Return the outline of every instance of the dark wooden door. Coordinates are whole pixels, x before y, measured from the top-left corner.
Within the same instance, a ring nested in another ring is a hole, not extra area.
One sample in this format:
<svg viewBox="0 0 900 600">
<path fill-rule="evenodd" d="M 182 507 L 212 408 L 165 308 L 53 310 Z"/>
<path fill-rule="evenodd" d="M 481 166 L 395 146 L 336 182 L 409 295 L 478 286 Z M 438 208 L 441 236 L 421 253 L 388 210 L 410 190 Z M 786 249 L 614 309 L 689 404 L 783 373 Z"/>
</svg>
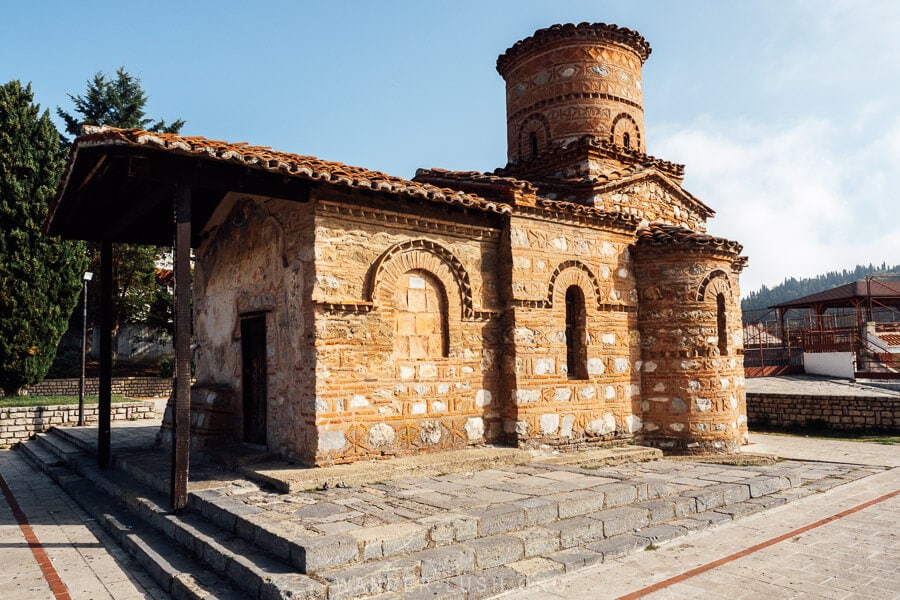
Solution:
<svg viewBox="0 0 900 600">
<path fill-rule="evenodd" d="M 242 374 L 244 442 L 267 445 L 267 429 L 266 424 L 267 402 L 266 326 L 265 314 L 259 314 L 241 317 Z"/>
</svg>

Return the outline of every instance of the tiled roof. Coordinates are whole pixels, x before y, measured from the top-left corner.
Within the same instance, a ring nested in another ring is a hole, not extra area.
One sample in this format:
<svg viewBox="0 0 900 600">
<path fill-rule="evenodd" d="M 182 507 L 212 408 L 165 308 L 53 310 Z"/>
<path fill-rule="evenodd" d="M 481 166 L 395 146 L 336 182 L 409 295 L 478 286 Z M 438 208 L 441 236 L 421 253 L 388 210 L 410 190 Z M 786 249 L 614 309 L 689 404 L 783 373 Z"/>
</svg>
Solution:
<svg viewBox="0 0 900 600">
<path fill-rule="evenodd" d="M 602 220 L 613 225 L 633 229 L 640 222 L 637 217 L 574 202 L 568 202 L 549 197 L 538 197 L 538 188 L 531 182 L 509 177 L 476 172 L 450 171 L 442 169 L 420 169 L 415 179 L 456 186 L 466 189 L 491 188 L 507 192 L 514 191 L 529 196 L 528 206 L 564 213 L 570 216 Z"/>
<path fill-rule="evenodd" d="M 881 340 L 885 342 L 889 346 L 900 346 L 900 334 L 878 334 L 877 337 Z"/>
<path fill-rule="evenodd" d="M 413 181 L 426 182 L 445 182 L 449 185 L 458 184 L 473 184 L 482 186 L 533 194 L 537 192 L 537 188 L 528 181 L 511 177 L 473 171 L 453 171 L 437 168 L 418 169 Z"/>
<path fill-rule="evenodd" d="M 497 59 L 497 70 L 502 76 L 509 64 L 517 58 L 546 43 L 561 39 L 568 40 L 575 38 L 584 38 L 610 42 L 614 42 L 628 46 L 634 50 L 640 57 L 643 62 L 648 58 L 652 50 L 648 42 L 636 31 L 613 24 L 583 22 L 576 25 L 571 23 L 554 25 L 538 30 L 531 36 L 517 42 Z"/>
<path fill-rule="evenodd" d="M 738 254 L 742 251 L 743 246 L 737 242 L 684 228 L 676 226 L 657 223 L 653 223 L 637 232 L 638 244 L 660 247 L 674 245 L 686 247 L 713 248 L 731 253 Z"/>
<path fill-rule="evenodd" d="M 568 213 L 572 215 L 604 220 L 626 228 L 634 228 L 638 225 L 639 220 L 636 216 L 613 211 L 582 204 L 550 199 L 544 198 L 539 198 L 537 202 L 537 206 L 546 209 L 559 211 Z"/>
<path fill-rule="evenodd" d="M 853 301 L 857 301 L 871 297 L 879 300 L 881 304 L 888 303 L 893 306 L 900 305 L 900 281 L 885 281 L 878 279 L 873 279 L 868 282 L 864 280 L 860 280 L 810 295 L 799 298 L 770 307 L 771 308 L 803 308 L 821 304 L 843 305 L 851 306 Z"/>
<path fill-rule="evenodd" d="M 60 189 L 64 189 L 75 156 L 80 148 L 123 145 L 136 146 L 242 165 L 246 167 L 265 170 L 308 180 L 325 182 L 333 185 L 395 194 L 468 207 L 490 212 L 505 214 L 512 210 L 507 204 L 488 201 L 476 195 L 409 180 L 362 168 L 300 155 L 277 151 L 268 147 L 212 140 L 202 137 L 149 132 L 138 129 L 120 129 L 108 127 L 85 127 L 84 135 L 76 139 Z"/>
<path fill-rule="evenodd" d="M 516 177 L 527 174 L 536 167 L 540 170 L 545 170 L 547 164 L 556 161 L 563 163 L 569 162 L 570 156 L 583 154 L 585 150 L 592 151 L 630 165 L 637 165 L 643 168 L 655 167 L 667 175 L 680 179 L 684 176 L 684 165 L 668 161 L 634 150 L 630 150 L 611 142 L 603 136 L 586 135 L 561 147 L 554 148 L 549 151 L 534 158 L 515 163 L 508 164 L 505 168 L 496 170 L 496 175 Z"/>
</svg>

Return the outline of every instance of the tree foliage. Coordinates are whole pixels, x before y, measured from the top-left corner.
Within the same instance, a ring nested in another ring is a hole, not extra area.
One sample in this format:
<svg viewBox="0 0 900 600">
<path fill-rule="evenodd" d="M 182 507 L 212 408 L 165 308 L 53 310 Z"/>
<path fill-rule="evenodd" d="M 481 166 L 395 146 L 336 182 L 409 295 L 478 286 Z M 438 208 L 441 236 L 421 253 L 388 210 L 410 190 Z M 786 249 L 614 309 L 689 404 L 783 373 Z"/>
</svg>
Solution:
<svg viewBox="0 0 900 600">
<path fill-rule="evenodd" d="M 896 274 L 900 273 L 900 265 L 889 266 L 884 262 L 880 265 L 858 265 L 852 270 L 833 271 L 810 278 L 787 278 L 782 283 L 771 288 L 764 285 L 757 291 L 749 292 L 741 303 L 742 311 L 749 311 L 762 310 L 774 305 L 789 301 L 863 279 L 867 276 Z"/>
<path fill-rule="evenodd" d="M 39 105 L 34 104 L 31 87 L 14 80 L 0 87 L 0 385 L 5 395 L 18 394 L 23 386 L 40 381 L 52 363 L 59 340 L 66 328 L 69 316 L 78 298 L 85 261 L 83 245 L 45 237 L 42 230 L 47 214 L 49 201 L 55 192 L 62 168 L 62 159 L 59 149 L 59 135 L 51 121 L 48 110 L 41 113 Z"/>
<path fill-rule="evenodd" d="M 66 132 L 74 138 L 81 134 L 82 125 L 106 125 L 119 128 L 138 128 L 155 132 L 178 133 L 185 122 L 179 118 L 169 125 L 163 120 L 155 120 L 146 116 L 145 108 L 149 99 L 138 77 L 131 75 L 121 66 L 111 78 L 99 71 L 87 83 L 84 95 L 68 95 L 74 106 L 73 114 L 58 108 L 57 113 L 66 125 Z M 157 260 L 169 248 L 114 243 L 112 257 L 112 273 L 114 294 L 112 312 L 113 332 L 116 336 L 121 324 L 153 321 L 165 303 L 160 296 L 161 291 L 155 277 Z M 90 288 L 89 313 L 92 322 L 96 322 L 100 303 L 99 284 Z M 99 244 L 90 244 L 90 270 L 99 274 L 100 266 Z"/>
<path fill-rule="evenodd" d="M 144 109 L 149 99 L 142 87 L 139 78 L 131 75 L 121 66 L 116 72 L 115 78 L 108 78 L 103 72 L 98 72 L 87 83 L 84 96 L 67 95 L 75 107 L 73 115 L 57 107 L 57 114 L 66 123 L 66 132 L 74 137 L 80 136 L 82 125 L 105 125 L 121 128 L 138 128 L 154 132 L 178 133 L 185 123 L 181 118 L 168 125 L 164 120 L 155 121 L 146 116 Z M 64 138 L 64 144 L 69 145 L 70 141 Z"/>
</svg>

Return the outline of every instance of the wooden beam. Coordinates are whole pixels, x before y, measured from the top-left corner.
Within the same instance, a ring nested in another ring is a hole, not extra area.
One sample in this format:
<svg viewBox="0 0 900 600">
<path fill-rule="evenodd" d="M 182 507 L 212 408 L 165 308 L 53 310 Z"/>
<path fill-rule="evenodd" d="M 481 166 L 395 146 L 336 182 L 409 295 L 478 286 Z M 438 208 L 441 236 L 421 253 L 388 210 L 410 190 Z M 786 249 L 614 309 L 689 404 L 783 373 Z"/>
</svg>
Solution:
<svg viewBox="0 0 900 600">
<path fill-rule="evenodd" d="M 128 177 L 223 191 L 231 191 L 304 202 L 308 201 L 314 182 L 287 174 L 274 172 L 263 169 L 221 161 L 208 160 L 156 152 L 151 154 L 134 154 L 129 157 L 127 172 Z"/>
<path fill-rule="evenodd" d="M 175 214 L 174 265 L 175 289 L 174 307 L 175 317 L 175 378 L 174 385 L 175 399 L 173 415 L 172 471 L 171 476 L 171 506 L 174 511 L 180 511 L 187 507 L 188 495 L 187 491 L 190 441 L 190 384 L 191 380 L 190 363 L 191 310 L 190 306 L 191 286 L 190 258 L 191 242 L 191 188 L 185 185 L 176 185 L 174 194 Z"/>
<path fill-rule="evenodd" d="M 101 300 L 100 305 L 100 336 L 99 345 L 100 357 L 98 421 L 98 451 L 97 455 L 99 467 L 109 467 L 111 455 L 110 449 L 111 443 L 111 410 L 112 340 L 112 297 L 113 293 L 112 276 L 112 243 L 104 239 L 101 243 L 100 279 Z"/>
</svg>

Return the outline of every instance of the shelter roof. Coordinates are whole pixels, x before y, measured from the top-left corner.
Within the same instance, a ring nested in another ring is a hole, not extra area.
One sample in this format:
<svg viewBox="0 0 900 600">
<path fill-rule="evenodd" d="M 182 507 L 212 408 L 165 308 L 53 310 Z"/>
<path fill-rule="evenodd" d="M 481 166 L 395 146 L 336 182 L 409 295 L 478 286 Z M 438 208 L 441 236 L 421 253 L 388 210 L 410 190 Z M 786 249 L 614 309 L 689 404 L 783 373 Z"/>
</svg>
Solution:
<svg viewBox="0 0 900 600">
<path fill-rule="evenodd" d="M 142 231 L 147 225 L 136 212 L 158 214 L 157 204 L 164 202 L 160 186 L 184 183 L 219 192 L 241 191 L 278 197 L 307 196 L 312 186 L 327 185 L 376 192 L 501 214 L 509 213 L 512 207 L 474 194 L 422 182 L 412 181 L 359 167 L 274 150 L 267 147 L 213 140 L 201 137 L 105 127 L 89 127 L 74 143 L 57 195 L 50 207 L 47 229 L 50 234 L 79 239 L 110 239 L 114 241 L 142 242 Z M 160 226 L 171 217 L 154 219 Z M 206 194 L 207 205 L 215 194 Z M 88 199 L 92 192 L 101 199 Z"/>
<path fill-rule="evenodd" d="M 648 226 L 637 231 L 638 244 L 659 247 L 674 245 L 678 246 L 715 249 L 731 253 L 739 254 L 744 247 L 738 242 L 677 226 L 658 223 L 652 223 Z"/>
<path fill-rule="evenodd" d="M 890 281 L 875 278 L 868 280 L 860 280 L 768 307 L 772 308 L 803 308 L 826 307 L 852 307 L 869 298 L 876 300 L 881 304 L 892 306 L 900 306 L 900 281 Z"/>
</svg>

